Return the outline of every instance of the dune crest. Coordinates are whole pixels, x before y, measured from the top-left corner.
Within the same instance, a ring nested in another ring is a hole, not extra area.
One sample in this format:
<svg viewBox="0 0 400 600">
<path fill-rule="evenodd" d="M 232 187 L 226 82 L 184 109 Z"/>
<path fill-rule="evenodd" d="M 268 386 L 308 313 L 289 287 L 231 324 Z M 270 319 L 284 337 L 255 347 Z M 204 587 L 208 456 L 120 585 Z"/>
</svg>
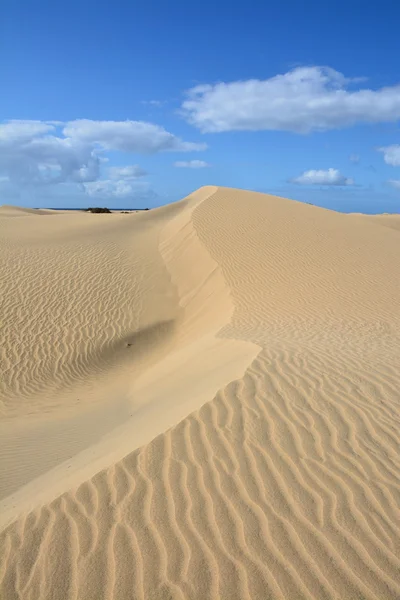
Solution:
<svg viewBox="0 0 400 600">
<path fill-rule="evenodd" d="M 4 420 L 0 425 L 0 454 L 3 458 L 0 476 L 1 508 L 0 523 L 6 524 L 22 511 L 51 500 L 67 489 L 83 481 L 175 424 L 215 395 L 219 388 L 241 375 L 260 349 L 257 344 L 233 339 L 219 339 L 218 332 L 232 317 L 233 303 L 219 268 L 199 239 L 192 223 L 192 216 L 199 205 L 215 192 L 217 188 L 204 188 L 181 202 L 129 219 L 124 215 L 101 216 L 93 215 L 59 215 L 50 230 L 17 227 L 26 235 L 24 241 L 8 248 L 10 264 L 21 246 L 31 252 L 30 261 L 20 258 L 20 278 L 9 271 L 9 292 L 5 306 L 9 318 L 3 334 L 7 369 L 3 378 Z M 24 303 L 31 307 L 24 322 L 18 322 L 22 308 L 15 302 L 17 286 L 24 286 Z M 22 332 L 25 338 L 25 353 L 16 355 L 17 341 Z M 48 303 L 41 306 L 36 300 L 47 295 Z M 187 394 L 187 379 L 191 381 L 191 393 Z M 75 276 L 79 264 L 79 279 Z"/>
<path fill-rule="evenodd" d="M 49 209 L 35 209 L 10 205 L 0 205 L 0 218 L 5 217 L 15 217 L 30 216 L 53 215 L 61 213 L 67 211 L 57 211 Z"/>
<path fill-rule="evenodd" d="M 215 599 L 394 600 L 400 597 L 400 460 L 399 456 L 400 312 L 400 243 L 396 218 L 341 214 L 281 198 L 225 188 L 206 187 L 171 206 L 136 215 L 56 215 L 33 230 L 30 216 L 0 221 L 6 293 L 3 299 L 2 359 L 5 365 L 0 455 L 5 467 L 0 540 L 0 597 L 15 599 Z"/>
</svg>

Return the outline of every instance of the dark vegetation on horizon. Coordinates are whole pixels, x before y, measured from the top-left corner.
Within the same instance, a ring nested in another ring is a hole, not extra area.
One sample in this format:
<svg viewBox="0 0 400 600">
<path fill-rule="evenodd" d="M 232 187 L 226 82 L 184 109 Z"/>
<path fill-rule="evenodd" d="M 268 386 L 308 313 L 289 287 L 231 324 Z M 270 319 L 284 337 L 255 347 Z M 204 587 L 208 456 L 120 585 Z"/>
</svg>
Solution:
<svg viewBox="0 0 400 600">
<path fill-rule="evenodd" d="M 99 213 L 111 213 L 111 210 L 105 207 L 104 208 L 98 207 L 90 207 L 82 210 L 86 211 L 84 212 Z"/>
<path fill-rule="evenodd" d="M 82 209 L 84 212 L 97 213 L 107 213 L 111 215 L 112 211 L 106 207 L 88 207 L 90 208 Z M 127 210 L 121 211 L 122 213 L 127 214 L 131 213 L 136 212 L 139 210 L 149 210 L 149 208 L 144 208 L 146 209 L 137 209 Z"/>
</svg>

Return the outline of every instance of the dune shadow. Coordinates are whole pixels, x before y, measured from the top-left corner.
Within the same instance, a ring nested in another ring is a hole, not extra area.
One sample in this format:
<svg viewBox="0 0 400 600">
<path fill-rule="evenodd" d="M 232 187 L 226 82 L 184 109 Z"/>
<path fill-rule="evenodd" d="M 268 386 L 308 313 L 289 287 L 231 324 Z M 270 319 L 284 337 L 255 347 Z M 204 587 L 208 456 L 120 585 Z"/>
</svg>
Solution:
<svg viewBox="0 0 400 600">
<path fill-rule="evenodd" d="M 155 360 L 163 354 L 171 343 L 178 326 L 178 319 L 171 319 L 150 324 L 119 339 L 110 351 L 111 353 L 115 354 L 124 359 L 135 362 L 152 362 L 151 357 Z"/>
</svg>

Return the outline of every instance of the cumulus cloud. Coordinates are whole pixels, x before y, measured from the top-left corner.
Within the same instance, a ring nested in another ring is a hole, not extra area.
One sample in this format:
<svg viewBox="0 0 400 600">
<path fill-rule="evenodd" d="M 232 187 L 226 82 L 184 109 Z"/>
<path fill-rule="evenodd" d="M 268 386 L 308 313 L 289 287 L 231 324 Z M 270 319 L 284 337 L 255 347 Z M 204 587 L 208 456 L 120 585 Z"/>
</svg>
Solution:
<svg viewBox="0 0 400 600">
<path fill-rule="evenodd" d="M 8 176 L 14 183 L 33 184 L 58 183 L 68 181 L 83 182 L 98 179 L 100 162 L 96 151 L 91 147 L 76 140 L 59 137 L 53 134 L 50 135 L 46 133 L 53 130 L 47 125 L 41 129 L 38 125 L 21 124 L 15 124 L 10 128 L 4 127 L 0 141 L 0 174 Z"/>
<path fill-rule="evenodd" d="M 114 150 L 133 153 L 150 154 L 163 151 L 169 151 L 184 152 L 205 150 L 207 146 L 203 143 L 185 142 L 160 126 L 152 123 L 140 121 L 95 121 L 82 119 L 67 123 L 63 131 L 64 135 L 80 142 L 92 145 L 96 144 L 107 150 Z"/>
<path fill-rule="evenodd" d="M 196 168 L 194 169 L 200 168 L 204 168 L 210 166 L 207 162 L 200 160 L 192 160 L 188 161 L 176 161 L 174 164 L 175 167 L 182 168 Z"/>
<path fill-rule="evenodd" d="M 117 151 L 148 154 L 166 151 L 187 152 L 205 149 L 207 145 L 184 141 L 158 125 L 137 121 L 101 121 L 79 120 L 64 123 L 52 121 L 15 120 L 0 124 L 0 177 L 4 178 L 18 189 L 70 183 L 83 184 L 100 181 L 104 164 L 109 160 L 104 154 L 108 152 Z M 119 196 L 132 193 L 128 182 L 143 176 L 147 173 L 136 164 L 124 167 L 111 167 L 108 171 L 108 175 L 99 186 L 85 186 L 86 193 L 96 193 L 102 188 L 104 193 Z"/>
<path fill-rule="evenodd" d="M 393 187 L 400 190 L 400 180 L 389 180 L 388 183 Z"/>
<path fill-rule="evenodd" d="M 293 183 L 305 185 L 349 186 L 354 184 L 353 180 L 342 175 L 337 169 L 330 168 L 326 170 L 309 170 L 304 172 L 299 176 L 290 180 Z"/>
<path fill-rule="evenodd" d="M 286 73 L 264 80 L 257 79 L 195 86 L 187 92 L 187 98 L 182 105 L 182 114 L 189 122 L 204 132 L 219 132 L 237 130 L 280 130 L 302 133 L 326 130 L 348 126 L 361 122 L 373 123 L 394 121 L 400 119 L 400 85 L 384 87 L 377 90 L 365 89 L 351 89 L 351 85 L 361 81 L 347 78 L 341 73 L 329 67 L 313 66 L 296 68 Z"/>
<path fill-rule="evenodd" d="M 146 175 L 146 171 L 138 165 L 129 165 L 122 167 L 112 167 L 108 168 L 109 179 L 100 179 L 84 183 L 83 188 L 87 195 L 101 199 L 119 198 L 120 199 L 140 199 L 149 198 L 153 193 L 148 182 L 139 180 Z"/>
<path fill-rule="evenodd" d="M 11 120 L 7 122 L 0 124 L 0 143 L 9 142 L 7 143 L 19 142 L 23 142 L 24 140 L 28 140 L 35 136 L 47 133 L 48 132 L 54 130 L 54 124 L 50 122 L 46 122 L 31 120 Z"/>
<path fill-rule="evenodd" d="M 129 165 L 131 166 L 117 167 L 111 167 L 107 170 L 111 179 L 123 179 L 127 180 L 136 179 L 147 175 L 147 172 L 138 165 Z"/>
<path fill-rule="evenodd" d="M 388 164 L 392 166 L 400 166 L 400 145 L 391 145 L 384 147 L 378 148 L 378 151 L 384 153 L 384 161 Z"/>
<path fill-rule="evenodd" d="M 103 199 L 117 198 L 120 199 L 150 199 L 154 194 L 147 182 L 136 182 L 132 180 L 120 179 L 122 180 L 108 179 L 89 182 L 83 184 L 86 194 L 92 197 Z"/>
<path fill-rule="evenodd" d="M 140 179 L 148 173 L 138 165 L 130 165 L 121 167 L 109 167 L 108 170 L 109 179 L 101 179 L 82 184 L 85 192 L 89 196 L 105 200 L 114 198 L 121 199 L 143 200 L 154 198 L 154 193 L 151 189 L 149 183 Z"/>
</svg>

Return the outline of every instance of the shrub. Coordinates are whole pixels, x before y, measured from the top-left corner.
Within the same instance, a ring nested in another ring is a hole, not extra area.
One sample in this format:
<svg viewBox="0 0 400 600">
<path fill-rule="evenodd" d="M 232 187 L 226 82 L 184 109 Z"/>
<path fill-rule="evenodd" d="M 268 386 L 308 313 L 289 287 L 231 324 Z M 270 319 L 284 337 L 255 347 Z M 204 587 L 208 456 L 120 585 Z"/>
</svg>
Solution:
<svg viewBox="0 0 400 600">
<path fill-rule="evenodd" d="M 99 207 L 90 207 L 86 209 L 85 210 L 84 208 L 85 212 L 98 213 L 110 213 L 111 215 L 111 211 L 108 208 L 104 207 L 103 208 Z"/>
</svg>

